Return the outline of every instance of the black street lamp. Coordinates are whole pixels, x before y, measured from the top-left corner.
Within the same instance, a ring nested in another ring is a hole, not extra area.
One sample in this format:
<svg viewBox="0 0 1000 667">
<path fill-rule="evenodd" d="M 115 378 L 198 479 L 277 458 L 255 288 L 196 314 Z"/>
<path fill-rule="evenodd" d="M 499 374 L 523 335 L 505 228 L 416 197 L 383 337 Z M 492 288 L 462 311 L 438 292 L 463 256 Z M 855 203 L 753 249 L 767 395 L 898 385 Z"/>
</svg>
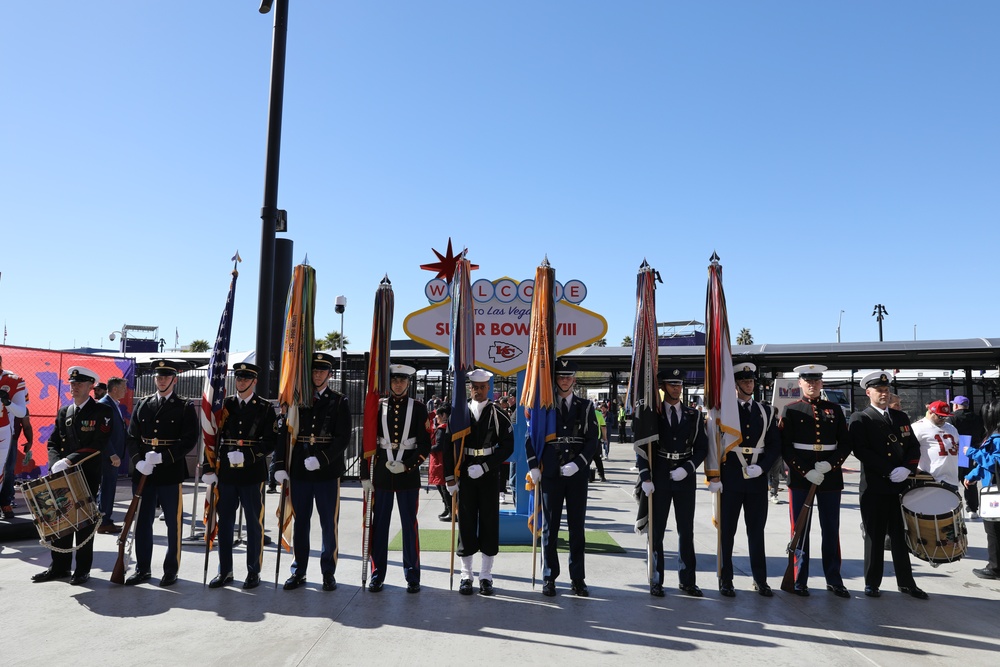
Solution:
<svg viewBox="0 0 1000 667">
<path fill-rule="evenodd" d="M 882 342 L 883 340 L 883 328 L 882 324 L 884 317 L 888 314 L 886 308 L 881 304 L 876 304 L 873 311 L 872 315 L 877 319 L 879 327 L 879 341 Z"/>
</svg>

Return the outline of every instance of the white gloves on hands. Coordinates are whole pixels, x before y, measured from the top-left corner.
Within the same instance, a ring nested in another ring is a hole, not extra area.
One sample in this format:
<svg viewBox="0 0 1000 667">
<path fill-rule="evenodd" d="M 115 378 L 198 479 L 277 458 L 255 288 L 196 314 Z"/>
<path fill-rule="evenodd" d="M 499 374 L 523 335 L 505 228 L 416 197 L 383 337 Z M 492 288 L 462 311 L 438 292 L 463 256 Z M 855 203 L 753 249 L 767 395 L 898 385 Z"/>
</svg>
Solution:
<svg viewBox="0 0 1000 667">
<path fill-rule="evenodd" d="M 827 461 L 820 461 L 815 464 L 814 469 L 818 472 L 824 475 L 832 470 L 832 465 Z"/>
<path fill-rule="evenodd" d="M 764 470 L 759 466 L 755 464 L 750 464 L 752 465 L 747 466 L 746 472 L 748 478 L 755 478 L 761 476 Z"/>
<path fill-rule="evenodd" d="M 373 491 L 374 487 L 372 481 L 369 479 L 363 479 L 361 482 L 364 492 L 369 493 Z"/>
<path fill-rule="evenodd" d="M 646 496 L 650 496 L 654 491 L 654 485 L 652 481 L 645 481 L 641 483 L 641 487 L 643 492 Z"/>
<path fill-rule="evenodd" d="M 309 471 L 317 471 L 320 467 L 320 463 L 317 457 L 313 456 L 309 456 L 304 461 L 304 467 Z"/>
<path fill-rule="evenodd" d="M 202 482 L 209 486 L 216 485 L 218 482 L 218 476 L 214 473 L 206 473 L 202 475 Z"/>
<path fill-rule="evenodd" d="M 456 483 L 454 484 L 446 484 L 446 490 L 447 490 L 449 494 L 453 495 L 457 492 L 458 488 L 458 484 Z"/>
<path fill-rule="evenodd" d="M 812 484 L 819 486 L 823 483 L 825 477 L 824 473 L 822 473 L 815 469 L 812 469 L 805 474 L 805 478 Z"/>
<path fill-rule="evenodd" d="M 469 466 L 467 470 L 468 476 L 472 479 L 477 479 L 483 476 L 485 472 L 482 465 L 474 464 Z"/>
<path fill-rule="evenodd" d="M 58 473 L 68 468 L 70 464 L 69 460 L 65 458 L 56 461 L 52 466 L 50 472 L 54 474 L 54 473 Z"/>
<path fill-rule="evenodd" d="M 245 457 L 243 452 L 237 451 L 232 451 L 227 453 L 227 457 L 231 466 L 236 467 L 242 466 L 245 461 Z"/>
<path fill-rule="evenodd" d="M 538 485 L 541 479 L 541 473 L 539 468 L 531 468 L 529 471 L 529 475 L 533 484 Z"/>
<path fill-rule="evenodd" d="M 723 489 L 722 481 L 709 481 L 708 488 L 709 492 L 714 493 L 721 493 Z"/>
<path fill-rule="evenodd" d="M 909 470 L 904 467 L 898 467 L 893 469 L 890 473 L 889 477 L 891 482 L 896 483 L 903 482 L 910 474 Z"/>
<path fill-rule="evenodd" d="M 274 476 L 275 482 L 279 485 L 283 485 L 289 481 L 289 477 L 286 470 L 276 470 Z"/>
<path fill-rule="evenodd" d="M 684 480 L 688 476 L 688 472 L 685 466 L 681 466 L 670 471 L 669 475 L 673 481 L 678 482 Z"/>
<path fill-rule="evenodd" d="M 144 458 L 145 462 L 149 463 L 155 466 L 162 463 L 163 459 L 162 454 L 155 451 L 150 451 L 146 453 Z"/>
<path fill-rule="evenodd" d="M 136 463 L 135 467 L 142 475 L 147 476 L 151 475 L 156 465 L 143 460 Z"/>
<path fill-rule="evenodd" d="M 571 462 L 561 466 L 560 471 L 561 475 L 567 477 L 572 476 L 579 471 L 579 466 L 575 462 Z"/>
<path fill-rule="evenodd" d="M 386 461 L 385 467 L 393 474 L 398 474 L 406 472 L 406 465 L 400 461 Z"/>
</svg>

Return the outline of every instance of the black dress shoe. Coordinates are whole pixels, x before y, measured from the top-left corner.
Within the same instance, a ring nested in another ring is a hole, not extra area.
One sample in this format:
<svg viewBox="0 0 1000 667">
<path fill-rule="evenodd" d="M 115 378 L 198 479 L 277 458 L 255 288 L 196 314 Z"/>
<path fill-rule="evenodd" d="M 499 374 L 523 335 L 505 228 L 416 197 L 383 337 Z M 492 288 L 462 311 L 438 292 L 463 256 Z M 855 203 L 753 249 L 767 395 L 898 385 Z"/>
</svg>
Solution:
<svg viewBox="0 0 1000 667">
<path fill-rule="evenodd" d="M 726 597 L 735 597 L 736 593 L 732 582 L 720 582 L 719 587 L 720 594 Z"/>
<path fill-rule="evenodd" d="M 451 517 L 450 512 L 449 514 L 439 517 L 440 521 L 445 522 L 451 522 Z"/>
<path fill-rule="evenodd" d="M 174 585 L 178 580 L 177 573 L 166 574 L 166 572 L 159 582 L 159 587 L 168 587 Z"/>
<path fill-rule="evenodd" d="M 991 568 L 988 567 L 980 569 L 973 569 L 972 572 L 976 577 L 983 579 L 994 580 L 1000 578 Z"/>
<path fill-rule="evenodd" d="M 90 576 L 89 571 L 85 573 L 74 574 L 70 579 L 69 583 L 74 586 L 79 585 L 85 584 L 90 580 Z"/>
<path fill-rule="evenodd" d="M 406 590 L 407 593 L 418 593 L 420 590 L 420 584 L 417 582 L 408 582 Z"/>
<path fill-rule="evenodd" d="M 664 590 L 661 584 L 652 584 L 650 588 L 650 594 L 655 597 L 664 597 L 665 595 Z"/>
<path fill-rule="evenodd" d="M 459 589 L 459 593 L 463 595 L 472 595 L 474 592 L 472 583 L 472 579 L 462 579 L 460 583 Z"/>
<path fill-rule="evenodd" d="M 275 485 L 270 485 L 267 489 L 266 493 L 269 494 L 276 494 L 279 492 L 278 491 Z"/>
<path fill-rule="evenodd" d="M 850 593 L 846 587 L 842 585 L 829 585 L 829 583 L 826 587 L 828 591 L 833 592 L 837 596 L 843 598 L 849 598 L 851 597 Z"/>
<path fill-rule="evenodd" d="M 571 589 L 577 596 L 582 597 L 589 597 L 589 590 L 584 580 L 574 580 L 571 585 Z"/>
<path fill-rule="evenodd" d="M 901 593 L 908 595 L 917 599 L 928 599 L 928 594 L 914 585 L 915 586 L 899 586 L 898 589 Z"/>
<path fill-rule="evenodd" d="M 293 590 L 306 583 L 306 579 L 305 575 L 301 575 L 293 574 L 284 582 L 283 587 L 284 590 Z"/>
<path fill-rule="evenodd" d="M 369 592 L 375 593 L 380 592 L 383 588 L 383 584 L 381 580 L 377 580 L 373 579 L 369 583 L 367 588 Z"/>
<path fill-rule="evenodd" d="M 795 585 L 793 592 L 796 595 L 802 597 L 806 597 L 810 596 L 810 592 L 808 588 L 804 586 Z"/>
<path fill-rule="evenodd" d="M 542 590 L 542 594 L 548 597 L 552 597 L 556 595 L 556 589 L 554 581 L 547 580 L 543 582 Z"/>
<path fill-rule="evenodd" d="M 234 581 L 234 577 L 232 572 L 231 572 L 224 575 L 220 574 L 216 576 L 209 582 L 208 587 L 213 589 L 222 587 Z"/>
<path fill-rule="evenodd" d="M 681 584 L 678 588 L 687 595 L 694 597 L 702 597 L 703 594 L 700 588 L 696 584 L 685 585 Z"/>
<path fill-rule="evenodd" d="M 260 578 L 258 574 L 250 573 L 246 578 L 242 587 L 244 590 L 248 590 L 253 589 L 259 586 L 260 582 Z"/>
<path fill-rule="evenodd" d="M 151 572 L 146 572 L 136 571 L 125 580 L 124 585 L 129 586 L 136 585 L 151 579 Z"/>
<path fill-rule="evenodd" d="M 479 591 L 481 595 L 488 596 L 492 596 L 494 593 L 494 589 L 492 580 L 482 580 L 481 578 L 479 586 Z"/>
<path fill-rule="evenodd" d="M 332 573 L 328 573 L 323 575 L 323 579 L 322 590 L 327 591 L 334 591 L 337 587 L 337 583 L 335 577 Z"/>
<path fill-rule="evenodd" d="M 881 595 L 879 587 L 875 586 L 865 586 L 864 594 L 869 597 L 877 598 Z"/>
<path fill-rule="evenodd" d="M 36 574 L 31 577 L 32 582 L 38 583 L 70 577 L 70 572 L 56 570 L 50 567 L 42 572 Z"/>
<path fill-rule="evenodd" d="M 439 519 L 443 519 L 448 516 L 450 520 L 450 515 L 451 513 L 450 508 L 445 508 L 438 516 Z"/>
<path fill-rule="evenodd" d="M 773 597 L 773 592 L 770 586 L 766 583 L 754 582 L 753 587 L 756 592 L 760 595 L 766 597 Z"/>
</svg>

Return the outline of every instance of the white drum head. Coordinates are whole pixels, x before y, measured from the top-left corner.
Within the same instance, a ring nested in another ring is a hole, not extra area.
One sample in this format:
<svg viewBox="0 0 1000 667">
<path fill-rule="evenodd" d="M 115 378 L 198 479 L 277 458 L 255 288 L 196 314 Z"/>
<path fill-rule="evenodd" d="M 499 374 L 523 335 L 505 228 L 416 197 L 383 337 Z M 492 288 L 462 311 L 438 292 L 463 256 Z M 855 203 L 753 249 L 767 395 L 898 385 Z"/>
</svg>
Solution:
<svg viewBox="0 0 1000 667">
<path fill-rule="evenodd" d="M 961 503 L 960 497 L 955 493 L 942 487 L 928 485 L 914 488 L 904 493 L 901 499 L 902 506 L 914 514 L 933 516 L 952 513 Z"/>
</svg>

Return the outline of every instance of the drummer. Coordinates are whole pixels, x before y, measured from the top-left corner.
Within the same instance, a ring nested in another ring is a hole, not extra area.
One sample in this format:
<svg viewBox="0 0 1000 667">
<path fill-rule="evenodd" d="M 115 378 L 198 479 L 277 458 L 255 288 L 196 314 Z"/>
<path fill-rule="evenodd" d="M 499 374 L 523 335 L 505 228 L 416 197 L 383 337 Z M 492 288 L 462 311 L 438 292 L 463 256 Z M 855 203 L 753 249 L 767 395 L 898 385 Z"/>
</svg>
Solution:
<svg viewBox="0 0 1000 667">
<path fill-rule="evenodd" d="M 948 420 L 952 413 L 948 403 L 939 400 L 928 404 L 925 417 L 912 424 L 913 431 L 920 445 L 920 455 L 919 470 L 932 476 L 935 481 L 954 491 L 958 491 L 959 479 L 958 456 L 960 435 L 957 430 Z"/>
<path fill-rule="evenodd" d="M 900 494 L 907 489 L 907 480 L 916 470 L 920 457 L 920 445 L 905 414 L 888 407 L 890 376 L 886 371 L 875 371 L 865 375 L 860 382 L 871 403 L 867 408 L 852 415 L 849 428 L 855 455 L 861 461 L 860 499 L 859 503 L 865 535 L 865 556 L 864 560 L 865 596 L 880 597 L 884 560 L 884 540 L 887 533 L 890 539 L 893 565 L 899 592 L 918 599 L 927 599 L 929 595 L 916 586 L 904 538 L 904 528 L 900 505 Z"/>
<path fill-rule="evenodd" d="M 91 497 L 96 499 L 101 477 L 103 456 L 108 447 L 112 423 L 112 407 L 91 399 L 90 394 L 98 378 L 97 373 L 83 366 L 72 366 L 67 370 L 72 402 L 60 408 L 48 444 L 49 461 L 54 461 L 51 468 L 52 475 L 78 466 L 84 477 Z M 93 522 L 76 526 L 74 531 L 52 541 L 52 564 L 48 569 L 33 576 L 31 580 L 37 583 L 70 577 L 70 585 L 80 585 L 88 582 L 93 559 L 93 535 L 96 523 L 100 516 L 98 511 Z M 74 536 L 76 545 L 76 568 L 71 573 Z"/>
</svg>

